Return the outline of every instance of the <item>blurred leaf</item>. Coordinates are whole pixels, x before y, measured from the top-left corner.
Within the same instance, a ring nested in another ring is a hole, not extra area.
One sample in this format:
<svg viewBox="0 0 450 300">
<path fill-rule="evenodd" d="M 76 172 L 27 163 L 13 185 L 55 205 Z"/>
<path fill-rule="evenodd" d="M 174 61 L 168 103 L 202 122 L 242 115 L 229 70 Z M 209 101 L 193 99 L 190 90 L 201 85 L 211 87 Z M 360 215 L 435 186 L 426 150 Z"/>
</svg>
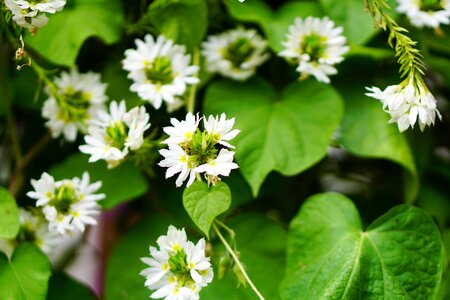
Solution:
<svg viewBox="0 0 450 300">
<path fill-rule="evenodd" d="M 90 289 L 74 280 L 63 273 L 58 273 L 52 276 L 49 283 L 49 287 L 48 291 L 47 300 L 62 300 L 60 299 L 69 300 L 95 300 L 96 298 Z"/>
<path fill-rule="evenodd" d="M 414 160 L 409 146 L 404 135 L 399 132 L 396 124 L 388 124 L 389 114 L 383 111 L 382 104 L 375 100 L 364 95 L 364 88 L 358 84 L 352 85 L 348 84 L 340 88 L 344 98 L 346 110 L 342 124 L 339 141 L 346 149 L 355 154 L 363 157 L 387 159 L 401 165 L 408 173 L 406 180 L 405 187 L 407 201 L 411 201 L 416 197 L 418 189 L 418 176 Z"/>
<path fill-rule="evenodd" d="M 420 33 L 420 38 L 423 38 L 419 41 L 427 45 L 427 46 L 433 50 L 441 53 L 446 55 L 450 54 L 450 28 L 447 26 L 442 26 L 438 32 L 433 29 L 421 29 Z"/>
<path fill-rule="evenodd" d="M 106 164 L 102 161 L 94 163 L 88 163 L 88 156 L 84 154 L 79 153 L 68 157 L 64 162 L 52 167 L 49 172 L 56 180 L 69 179 L 75 177 L 81 177 L 84 171 L 88 172 L 92 182 L 102 180 L 102 186 L 98 193 L 102 193 L 106 194 L 106 198 L 99 203 L 103 208 L 108 209 L 142 195 L 148 190 L 146 179 L 137 167 L 129 163 L 125 163 L 113 169 L 107 169 Z"/>
<path fill-rule="evenodd" d="M 204 107 L 205 114 L 218 114 L 225 112 L 228 118 L 236 117 L 236 122 L 234 127 L 242 131 L 232 142 L 236 147 L 236 159 L 243 175 L 252 188 L 253 195 L 257 195 L 260 187 L 267 175 L 273 170 L 278 171 L 287 176 L 298 174 L 315 164 L 325 155 L 333 132 L 337 127 L 340 121 L 342 113 L 342 102 L 339 96 L 332 87 L 312 80 L 292 83 L 279 94 L 267 82 L 260 80 L 254 80 L 244 83 L 239 83 L 228 81 L 222 81 L 211 84 L 206 91 Z"/>
<path fill-rule="evenodd" d="M 297 216 L 291 222 L 288 240 L 287 261 L 287 273 L 282 285 L 282 298 L 291 300 L 302 299 L 434 299 L 438 290 L 443 267 L 442 262 L 444 251 L 439 231 L 430 216 L 420 209 L 409 205 L 398 205 L 372 223 L 367 230 L 363 231 L 359 214 L 351 200 L 337 193 L 326 193 L 313 196 L 306 200 Z"/>
<path fill-rule="evenodd" d="M 370 13 L 365 11 L 365 6 L 364 1 L 358 0 L 319 0 L 326 13 L 338 26 L 342 26 L 344 30 L 344 37 L 345 35 L 350 43 L 363 44 L 373 35 L 374 27 Z"/>
<path fill-rule="evenodd" d="M 424 209 L 426 211 L 433 217 L 442 229 L 449 220 L 450 222 L 450 199 L 448 199 L 448 196 L 442 193 L 438 190 L 428 185 L 426 185 L 421 187 L 419 197 L 418 195 L 417 205 Z"/>
<path fill-rule="evenodd" d="M 217 216 L 228 210 L 231 203 L 231 193 L 229 188 L 225 183 L 220 182 L 215 186 L 209 187 L 204 181 L 196 181 L 188 188 L 186 188 L 183 194 L 183 204 L 186 210 L 193 221 L 209 239 L 209 231 L 212 223 Z"/>
<path fill-rule="evenodd" d="M 444 81 L 447 86 L 450 86 L 450 59 L 439 57 L 428 56 L 427 58 L 427 62 L 428 62 L 432 69 L 441 75 Z M 450 54 L 450 49 L 449 52 Z"/>
<path fill-rule="evenodd" d="M 150 19 L 160 33 L 171 39 L 176 43 L 185 45 L 189 51 L 193 50 L 203 39 L 206 33 L 208 20 L 207 11 L 207 6 L 204 0 L 156 0 L 150 5 L 149 10 Z"/>
<path fill-rule="evenodd" d="M 19 220 L 19 213 L 17 205 L 15 200 L 13 196 L 9 192 L 6 188 L 0 186 L 0 239 L 13 239 L 17 234 L 19 230 L 20 225 Z"/>
<path fill-rule="evenodd" d="M 285 262 L 286 230 L 278 224 L 264 216 L 256 213 L 246 213 L 235 217 L 226 223 L 236 232 L 237 246 L 240 254 L 240 258 L 246 269 L 247 273 L 264 297 L 271 300 L 280 299 L 278 289 L 284 273 Z M 212 283 L 203 289 L 200 295 L 202 300 L 216 300 L 219 294 L 221 300 L 243 300 L 258 299 L 250 287 L 245 287 L 241 286 L 236 288 L 237 281 L 230 269 L 224 278 L 219 280 L 217 277 L 218 272 L 215 269 L 215 277 Z M 215 252 L 219 249 L 217 245 Z"/>
<path fill-rule="evenodd" d="M 107 44 L 112 44 L 118 41 L 121 37 L 122 32 L 123 14 L 120 2 L 119 0 L 73 0 L 72 3 L 61 11 L 51 16 L 48 24 L 39 30 L 38 34 L 32 36 L 28 34 L 25 39 L 26 44 L 31 47 L 44 57 L 54 64 L 73 67 L 80 48 L 87 39 L 94 36 L 100 38 Z"/>
<path fill-rule="evenodd" d="M 24 243 L 17 247 L 10 260 L 2 253 L 0 253 L 0 299 L 9 300 L 46 300 L 48 280 L 51 275 L 51 267 L 46 255 L 41 252 L 33 243 Z"/>
</svg>

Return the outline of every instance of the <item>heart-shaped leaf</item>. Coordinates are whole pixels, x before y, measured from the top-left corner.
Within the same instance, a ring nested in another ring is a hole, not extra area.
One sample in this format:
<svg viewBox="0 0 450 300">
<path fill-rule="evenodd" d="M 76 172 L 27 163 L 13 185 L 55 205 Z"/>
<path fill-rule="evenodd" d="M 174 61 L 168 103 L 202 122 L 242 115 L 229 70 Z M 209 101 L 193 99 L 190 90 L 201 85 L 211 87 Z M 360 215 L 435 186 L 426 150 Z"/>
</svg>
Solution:
<svg viewBox="0 0 450 300">
<path fill-rule="evenodd" d="M 46 299 L 49 276 L 51 276 L 51 266 L 46 256 L 32 243 L 25 243 L 18 246 L 12 256 L 11 261 L 2 253 L 0 253 L 0 299 L 11 300 L 42 300 Z"/>
<path fill-rule="evenodd" d="M 241 130 L 240 134 L 232 141 L 236 148 L 236 159 L 245 178 L 249 183 L 255 196 L 267 175 L 273 170 L 289 176 L 297 174 L 315 164 L 325 155 L 333 133 L 339 124 L 343 113 L 342 101 L 339 95 L 331 86 L 319 83 L 313 80 L 292 83 L 279 94 L 270 84 L 261 80 L 254 80 L 244 83 L 222 81 L 211 84 L 206 92 L 204 108 L 205 114 L 219 114 L 225 112 L 228 118 L 235 117 L 236 122 L 234 127 Z"/>
<path fill-rule="evenodd" d="M 220 182 L 215 186 L 210 187 L 204 182 L 200 181 L 196 181 L 188 188 L 183 192 L 183 204 L 186 210 L 193 221 L 205 234 L 208 238 L 210 228 L 212 223 L 216 217 L 227 210 L 231 204 L 231 193 L 229 188 L 225 183 Z"/>
<path fill-rule="evenodd" d="M 10 239 L 14 238 L 17 234 L 19 230 L 19 213 L 17 205 L 15 200 L 11 194 L 4 188 L 0 186 L 0 239 Z"/>
<path fill-rule="evenodd" d="M 313 196 L 308 199 L 290 225 L 287 254 L 287 272 L 281 288 L 282 298 L 292 300 L 301 299 L 434 299 L 438 290 L 443 267 L 443 257 L 444 253 L 439 231 L 430 216 L 422 210 L 409 205 L 398 205 L 375 221 L 364 231 L 357 211 L 351 200 L 342 195 L 334 193 L 326 193 Z"/>
</svg>

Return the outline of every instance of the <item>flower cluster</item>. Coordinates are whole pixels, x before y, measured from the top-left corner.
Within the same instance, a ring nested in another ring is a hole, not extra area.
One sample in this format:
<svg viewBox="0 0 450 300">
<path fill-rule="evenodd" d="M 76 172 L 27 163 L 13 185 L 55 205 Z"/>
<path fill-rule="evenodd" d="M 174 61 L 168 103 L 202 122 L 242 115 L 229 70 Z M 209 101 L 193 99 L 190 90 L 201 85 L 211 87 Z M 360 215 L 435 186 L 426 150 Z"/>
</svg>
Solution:
<svg viewBox="0 0 450 300">
<path fill-rule="evenodd" d="M 330 81 L 328 75 L 332 75 L 338 73 L 334 65 L 343 61 L 343 55 L 350 49 L 346 44 L 346 38 L 342 35 L 343 31 L 343 27 L 336 27 L 333 21 L 326 17 L 319 19 L 320 18 L 307 17 L 306 19 L 296 18 L 294 24 L 289 27 L 289 32 L 287 35 L 287 41 L 284 42 L 285 49 L 278 54 L 281 56 L 286 57 L 291 59 L 298 64 L 297 70 L 301 75 L 301 79 L 306 78 L 312 74 L 318 81 L 329 83 Z"/>
<path fill-rule="evenodd" d="M 227 31 L 220 34 L 209 36 L 206 41 L 202 43 L 202 53 L 206 60 L 206 65 L 209 72 L 218 73 L 224 76 L 237 80 L 245 80 L 255 74 L 256 68 L 268 59 L 270 55 L 266 52 L 267 42 L 254 30 L 246 30 L 241 27 L 236 29 Z"/>
<path fill-rule="evenodd" d="M 100 180 L 90 185 L 89 173 L 84 172 L 81 179 L 76 177 L 71 180 L 67 179 L 55 181 L 53 177 L 44 172 L 39 180 L 30 180 L 34 190 L 27 193 L 27 196 L 37 200 L 36 205 L 41 208 L 48 222 L 48 227 L 50 231 L 56 231 L 62 235 L 69 234 L 77 229 L 83 233 L 87 224 L 93 225 L 98 223 L 94 218 L 99 212 L 99 206 L 96 202 L 106 197 L 104 194 L 95 194 L 101 186 Z"/>
<path fill-rule="evenodd" d="M 393 85 L 389 86 L 383 91 L 376 87 L 367 88 L 371 93 L 365 94 L 381 101 L 383 105 L 383 109 L 391 115 L 390 123 L 397 123 L 398 125 L 399 131 L 403 132 L 410 127 L 413 128 L 416 122 L 418 122 L 421 130 L 423 131 L 425 127 L 435 123 L 436 114 L 441 120 L 441 116 L 436 106 L 436 101 L 424 83 L 414 84 L 413 80 L 406 80 L 398 85 Z"/>
<path fill-rule="evenodd" d="M 42 112 L 43 117 L 47 119 L 46 126 L 50 128 L 53 136 L 55 138 L 63 134 L 66 140 L 71 141 L 75 141 L 78 130 L 85 132 L 89 121 L 96 112 L 104 109 L 104 103 L 107 99 L 106 92 L 106 84 L 101 83 L 100 75 L 92 72 L 84 73 L 79 73 L 76 69 L 72 69 L 70 73 L 62 72 L 61 76 L 54 80 L 55 87 L 48 87 L 47 91 L 50 97 L 45 101 Z"/>
<path fill-rule="evenodd" d="M 112 101 L 110 105 L 110 112 L 102 111 L 97 111 L 97 117 L 92 120 L 88 129 L 88 134 L 84 137 L 86 144 L 79 147 L 80 151 L 91 155 L 89 162 L 94 162 L 101 159 L 106 160 L 108 164 L 108 168 L 114 167 L 121 163 L 130 151 L 136 150 L 140 148 L 144 141 L 144 133 L 150 126 L 149 121 L 150 117 L 146 112 L 144 106 L 136 107 L 127 112 L 124 99 L 119 103 Z"/>
<path fill-rule="evenodd" d="M 397 0 L 398 5 L 396 10 L 401 13 L 406 14 L 413 25 L 420 28 L 425 27 L 438 28 L 442 24 L 450 24 L 450 0 Z"/>
<path fill-rule="evenodd" d="M 184 229 L 179 230 L 170 225 L 167 234 L 159 237 L 157 241 L 159 248 L 149 247 L 150 257 L 140 258 L 145 263 L 151 267 L 143 270 L 140 274 L 146 278 L 145 284 L 148 288 L 156 291 L 152 293 L 151 298 L 157 299 L 161 298 L 168 299 L 190 300 L 199 299 L 199 291 L 213 280 L 213 271 L 209 259 L 205 254 L 205 240 L 202 238 L 195 244 L 188 240 Z"/>
<path fill-rule="evenodd" d="M 156 40 L 150 35 L 146 35 L 144 40 L 135 39 L 137 49 L 129 49 L 125 51 L 125 58 L 123 61 L 123 68 L 129 72 L 128 77 L 134 81 L 130 88 L 132 92 L 137 92 L 139 96 L 150 103 L 158 110 L 164 101 L 169 111 L 180 107 L 183 103 L 180 98 L 186 91 L 187 85 L 199 83 L 199 79 L 195 76 L 198 71 L 198 66 L 190 66 L 191 56 L 185 54 L 186 51 L 184 46 L 174 44 L 172 40 L 167 39 L 161 35 Z"/>
<path fill-rule="evenodd" d="M 36 33 L 37 30 L 47 24 L 48 20 L 46 13 L 54 14 L 55 13 L 62 10 L 66 3 L 66 0 L 56 0 L 38 1 L 16 0 L 5 0 L 5 4 L 12 13 L 13 15 L 13 20 L 20 26 L 29 29 L 32 33 Z"/>
<path fill-rule="evenodd" d="M 205 173 L 205 177 L 208 182 L 214 184 L 219 180 L 219 175 L 228 176 L 232 169 L 238 168 L 237 164 L 233 162 L 235 152 L 227 149 L 229 148 L 235 148 L 227 142 L 235 137 L 239 133 L 239 129 L 232 130 L 235 121 L 234 118 L 227 120 L 226 115 L 216 116 L 202 117 L 204 126 L 204 130 L 199 130 L 199 124 L 201 120 L 198 116 L 188 113 L 185 120 L 179 121 L 173 118 L 171 120 L 172 126 L 162 129 L 170 136 L 161 143 L 168 144 L 168 149 L 161 149 L 160 153 L 165 159 L 160 162 L 159 165 L 168 168 L 166 172 L 166 179 L 176 174 L 180 173 L 176 181 L 176 186 L 180 187 L 189 175 L 187 184 L 188 188 L 194 181 L 197 173 Z"/>
</svg>

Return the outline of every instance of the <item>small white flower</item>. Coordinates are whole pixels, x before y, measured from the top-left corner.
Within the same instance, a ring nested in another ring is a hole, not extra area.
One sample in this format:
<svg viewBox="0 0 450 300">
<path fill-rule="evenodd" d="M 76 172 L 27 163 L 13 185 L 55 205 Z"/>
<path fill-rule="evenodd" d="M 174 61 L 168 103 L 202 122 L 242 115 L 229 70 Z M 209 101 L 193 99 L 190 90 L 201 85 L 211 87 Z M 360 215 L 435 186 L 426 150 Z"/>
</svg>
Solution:
<svg viewBox="0 0 450 300">
<path fill-rule="evenodd" d="M 104 109 L 104 103 L 107 99 L 106 93 L 106 84 L 101 83 L 100 75 L 92 72 L 84 73 L 80 73 L 73 68 L 70 73 L 62 72 L 60 77 L 55 79 L 55 84 L 58 90 L 53 92 L 49 88 L 47 91 L 49 98 L 45 101 L 42 112 L 43 117 L 47 119 L 46 126 L 50 128 L 53 138 L 63 135 L 67 141 L 75 141 L 78 131 L 86 132 L 89 121 L 96 112 Z"/>
<path fill-rule="evenodd" d="M 194 116 L 192 113 L 188 113 L 185 120 L 179 121 L 175 118 L 171 118 L 171 123 L 173 126 L 163 128 L 164 132 L 170 136 L 165 140 L 161 143 L 168 144 L 181 144 L 186 143 L 191 141 L 193 136 L 197 129 L 199 124 L 200 120 L 198 116 Z"/>
<path fill-rule="evenodd" d="M 213 278 L 213 272 L 209 258 L 205 256 L 205 240 L 201 239 L 195 246 L 191 241 L 188 241 L 184 229 L 178 230 L 174 227 L 170 225 L 167 235 L 160 236 L 157 241 L 160 248 L 149 247 L 150 257 L 141 258 L 141 261 L 150 266 L 139 273 L 146 278 L 145 284 L 149 289 L 154 290 L 150 297 L 156 299 L 163 298 L 167 300 L 175 299 L 180 300 L 194 300 L 199 299 L 199 293 L 201 289 L 209 284 Z"/>
<path fill-rule="evenodd" d="M 32 179 L 31 183 L 35 190 L 27 193 L 29 197 L 37 200 L 36 205 L 43 208 L 42 210 L 48 222 L 48 227 L 50 231 L 56 231 L 63 235 L 71 232 L 77 229 L 83 233 L 86 224 L 93 225 L 97 223 L 94 217 L 100 212 L 97 202 L 106 196 L 103 194 L 94 194 L 101 186 L 101 182 L 97 182 L 90 184 L 89 174 L 84 172 L 81 179 L 76 177 L 70 180 L 66 179 L 59 181 L 55 181 L 52 176 L 46 173 L 42 174 L 41 179 L 37 180 Z"/>
<path fill-rule="evenodd" d="M 46 25 L 48 21 L 48 17 L 44 14 L 49 13 L 53 14 L 57 12 L 62 10 L 66 3 L 66 0 L 55 0 L 37 1 L 15 0 L 5 0 L 5 4 L 12 13 L 13 15 L 13 20 L 20 26 L 29 29 L 32 33 L 36 33 L 38 29 Z"/>
<path fill-rule="evenodd" d="M 383 105 L 383 109 L 391 115 L 390 123 L 397 123 L 400 132 L 407 130 L 410 126 L 412 129 L 417 121 L 422 132 L 426 126 L 429 126 L 435 123 L 436 113 L 440 120 L 441 116 L 436 106 L 436 100 L 425 85 L 424 83 L 414 84 L 412 80 L 407 80 L 398 85 L 393 85 L 389 86 L 383 91 L 376 87 L 366 88 L 372 93 L 367 93 L 366 95 L 381 101 Z"/>
<path fill-rule="evenodd" d="M 450 0 L 397 0 L 398 5 L 396 10 L 401 13 L 406 14 L 413 25 L 420 28 L 424 27 L 439 28 L 442 23 L 446 25 L 450 24 Z"/>
<path fill-rule="evenodd" d="M 196 168 L 195 170 L 197 173 L 201 173 L 205 172 L 208 176 L 216 177 L 220 175 L 223 176 L 229 176 L 231 170 L 239 168 L 237 164 L 233 162 L 235 152 L 225 149 L 221 149 L 219 153 L 216 158 Z"/>
<path fill-rule="evenodd" d="M 270 57 L 266 50 L 268 43 L 253 29 L 247 30 L 240 28 L 236 29 L 227 31 L 220 34 L 209 36 L 206 42 L 202 42 L 202 53 L 206 60 L 206 65 L 209 72 L 216 72 L 226 77 L 242 81 L 247 79 L 256 73 L 256 68 L 266 61 Z"/>
<path fill-rule="evenodd" d="M 176 182 L 176 186 L 180 187 L 189 175 L 189 179 L 187 183 L 187 188 L 194 182 L 196 174 L 195 169 L 196 165 L 192 163 L 189 156 L 179 145 L 175 144 L 169 144 L 169 149 L 162 149 L 158 151 L 165 159 L 158 163 L 159 166 L 168 168 L 165 177 L 169 178 L 173 176 L 178 173 L 181 173 L 177 178 Z"/>
<path fill-rule="evenodd" d="M 135 42 L 138 49 L 129 49 L 125 51 L 125 58 L 123 61 L 123 68 L 129 72 L 128 77 L 134 81 L 130 88 L 132 92 L 137 92 L 140 97 L 150 103 L 158 110 L 164 101 L 170 109 L 179 106 L 180 101 L 179 97 L 183 96 L 188 85 L 199 83 L 197 76 L 198 66 L 190 66 L 191 57 L 185 53 L 186 51 L 184 46 L 174 44 L 172 40 L 167 39 L 163 36 L 159 36 L 156 40 L 150 35 L 146 35 L 143 40 L 137 39 Z"/>
<path fill-rule="evenodd" d="M 146 112 L 143 106 L 133 108 L 127 113 L 125 102 L 123 99 L 119 104 L 113 100 L 110 105 L 110 112 L 98 111 L 97 116 L 90 123 L 88 131 L 88 135 L 84 137 L 86 144 L 79 147 L 80 151 L 91 155 L 88 162 L 94 162 L 103 159 L 107 161 L 109 169 L 116 166 L 126 157 L 130 150 L 136 150 L 140 148 L 144 141 L 144 132 L 150 127 L 149 116 Z"/>
<path fill-rule="evenodd" d="M 233 139 L 241 131 L 237 129 L 232 130 L 235 122 L 235 118 L 231 118 L 230 120 L 226 120 L 226 116 L 223 112 L 220 117 L 209 116 L 207 120 L 204 118 L 204 127 L 207 132 L 212 135 L 214 141 L 225 146 L 231 148 L 235 147 L 231 145 L 226 141 Z"/>
<path fill-rule="evenodd" d="M 343 55 L 350 49 L 346 44 L 346 38 L 342 35 L 343 31 L 343 27 L 336 27 L 333 21 L 326 17 L 320 18 L 307 17 L 306 19 L 296 18 L 293 25 L 289 26 L 289 31 L 287 35 L 287 41 L 283 43 L 286 48 L 278 54 L 291 59 L 298 64 L 297 71 L 299 71 L 302 79 L 312 75 L 319 81 L 329 83 L 330 81 L 328 75 L 332 75 L 338 73 L 334 65 L 343 61 L 344 59 Z"/>
</svg>

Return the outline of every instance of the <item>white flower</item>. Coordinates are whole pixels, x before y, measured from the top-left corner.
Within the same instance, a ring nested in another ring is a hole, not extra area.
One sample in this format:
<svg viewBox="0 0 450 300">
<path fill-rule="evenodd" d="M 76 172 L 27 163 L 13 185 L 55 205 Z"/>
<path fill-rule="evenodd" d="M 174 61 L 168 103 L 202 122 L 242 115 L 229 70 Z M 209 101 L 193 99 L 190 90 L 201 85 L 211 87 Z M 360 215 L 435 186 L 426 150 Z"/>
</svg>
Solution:
<svg viewBox="0 0 450 300">
<path fill-rule="evenodd" d="M 227 31 L 220 34 L 209 36 L 207 40 L 202 43 L 202 53 L 206 60 L 206 65 L 209 72 L 216 72 L 226 77 L 242 81 L 247 79 L 256 73 L 256 68 L 266 61 L 270 57 L 266 51 L 267 47 L 267 42 L 253 29 L 247 30 L 240 28 L 236 29 Z"/>
<path fill-rule="evenodd" d="M 296 18 L 293 25 L 289 26 L 289 32 L 287 35 L 287 41 L 283 43 L 286 48 L 278 54 L 291 59 L 298 64 L 297 71 L 299 71 L 302 79 L 312 75 L 319 81 L 329 83 L 330 81 L 328 75 L 332 75 L 338 73 L 334 65 L 344 60 L 343 55 L 350 49 L 346 44 L 346 38 L 342 35 L 343 31 L 343 27 L 336 27 L 333 21 L 326 17 L 320 18 L 307 17 L 306 19 Z"/>
<path fill-rule="evenodd" d="M 176 182 L 176 186 L 180 187 L 189 175 L 189 179 L 187 183 L 187 188 L 194 182 L 196 174 L 195 170 L 196 166 L 190 160 L 189 156 L 179 145 L 175 144 L 169 144 L 169 149 L 162 149 L 158 151 L 165 159 L 158 163 L 159 166 L 168 168 L 165 177 L 169 178 L 173 176 L 178 173 L 181 173 L 177 178 Z"/>
<path fill-rule="evenodd" d="M 106 94 L 106 84 L 101 83 L 100 75 L 92 72 L 84 73 L 80 73 L 73 68 L 70 73 L 62 72 L 60 77 L 55 79 L 55 84 L 58 90 L 51 93 L 51 89 L 46 90 L 50 97 L 44 103 L 42 114 L 44 118 L 48 119 L 45 125 L 51 129 L 53 138 L 55 138 L 63 134 L 66 140 L 71 141 L 75 141 L 78 130 L 85 132 L 89 121 L 96 112 L 104 109 L 104 103 L 107 99 Z"/>
<path fill-rule="evenodd" d="M 425 27 L 438 28 L 442 24 L 450 24 L 450 0 L 397 0 L 398 5 L 396 10 L 401 13 L 406 14 L 413 25 L 420 28 Z"/>
<path fill-rule="evenodd" d="M 223 112 L 220 117 L 209 116 L 207 120 L 204 118 L 204 127 L 207 132 L 212 135 L 214 141 L 220 144 L 230 148 L 234 148 L 235 147 L 226 142 L 234 138 L 241 131 L 237 129 L 232 130 L 235 122 L 235 118 L 231 118 L 230 120 L 226 120 L 226 116 Z"/>
<path fill-rule="evenodd" d="M 436 106 L 436 100 L 423 83 L 414 84 L 411 79 L 398 85 L 393 85 L 389 86 L 383 91 L 376 87 L 366 88 L 372 93 L 367 93 L 366 95 L 379 100 L 383 103 L 383 109 L 391 115 L 390 123 L 397 123 L 400 132 L 407 130 L 411 125 L 412 129 L 417 121 L 418 122 L 421 130 L 423 131 L 425 127 L 435 123 L 436 114 L 441 120 L 441 116 Z"/>
<path fill-rule="evenodd" d="M 189 300 L 194 300 L 199 299 L 199 293 L 201 289 L 209 284 L 213 278 L 213 272 L 209 258 L 205 256 L 205 241 L 203 238 L 195 245 L 187 239 L 184 229 L 178 230 L 173 226 L 169 226 L 167 235 L 159 237 L 157 241 L 160 248 L 149 247 L 150 257 L 141 258 L 142 262 L 150 266 L 139 273 L 146 278 L 145 284 L 150 290 L 155 290 L 150 297 L 156 299 L 162 298 L 166 299 Z"/>
<path fill-rule="evenodd" d="M 140 97 L 150 103 L 158 110 L 161 106 L 164 100 L 167 104 L 169 109 L 179 105 L 181 96 L 186 92 L 187 85 L 199 83 L 199 79 L 195 76 L 198 71 L 198 66 L 190 66 L 191 56 L 185 54 L 185 47 L 183 46 L 174 44 L 172 40 L 167 39 L 163 36 L 159 36 L 156 40 L 150 35 L 146 35 L 143 40 L 137 39 L 135 42 L 138 49 L 129 49 L 125 51 L 125 58 L 123 61 L 123 68 L 129 72 L 128 77 L 134 81 L 130 88 L 132 92 L 137 92 Z"/>
<path fill-rule="evenodd" d="M 125 102 L 123 99 L 119 104 L 113 100 L 110 105 L 110 112 L 100 111 L 97 112 L 97 117 L 91 121 L 88 130 L 88 134 L 84 137 L 86 144 L 79 147 L 80 151 L 91 155 L 88 162 L 94 162 L 103 159 L 107 161 L 109 169 L 116 166 L 126 157 L 130 150 L 136 150 L 140 148 L 144 141 L 144 132 L 150 127 L 149 116 L 146 112 L 144 106 L 136 107 L 127 112 Z"/>
<path fill-rule="evenodd" d="M 235 152 L 225 149 L 221 149 L 219 153 L 216 158 L 206 163 L 201 165 L 194 170 L 198 173 L 203 173 L 204 171 L 207 175 L 216 176 L 216 177 L 220 175 L 223 176 L 229 176 L 232 169 L 236 169 L 240 166 L 233 162 Z"/>
<path fill-rule="evenodd" d="M 66 3 L 66 0 L 55 0 L 37 1 L 15 0 L 5 0 L 5 4 L 11 11 L 13 15 L 13 20 L 20 26 L 29 29 L 32 33 L 36 33 L 37 29 L 46 25 L 48 21 L 48 17 L 44 13 L 49 13 L 53 14 L 57 12 L 62 10 Z"/>
<path fill-rule="evenodd" d="M 86 224 L 95 225 L 97 222 L 94 217 L 100 212 L 97 202 L 106 196 L 103 194 L 93 194 L 102 186 L 100 181 L 90 184 L 89 174 L 84 172 L 81 179 L 76 177 L 70 180 L 66 179 L 59 181 L 55 181 L 53 177 L 46 173 L 42 174 L 41 179 L 37 180 L 31 180 L 31 184 L 35 190 L 27 193 L 29 197 L 37 200 L 36 205 L 43 208 L 42 210 L 48 222 L 48 227 L 50 231 L 56 231 L 63 235 L 71 232 L 77 229 L 83 233 Z"/>
<path fill-rule="evenodd" d="M 179 121 L 175 118 L 171 118 L 171 124 L 174 126 L 168 127 L 163 127 L 163 131 L 170 136 L 166 139 L 161 143 L 168 144 L 172 144 L 170 143 L 179 144 L 186 143 L 191 141 L 193 136 L 197 129 L 199 124 L 200 120 L 198 116 L 194 116 L 191 112 L 186 115 L 186 120 Z"/>
</svg>

